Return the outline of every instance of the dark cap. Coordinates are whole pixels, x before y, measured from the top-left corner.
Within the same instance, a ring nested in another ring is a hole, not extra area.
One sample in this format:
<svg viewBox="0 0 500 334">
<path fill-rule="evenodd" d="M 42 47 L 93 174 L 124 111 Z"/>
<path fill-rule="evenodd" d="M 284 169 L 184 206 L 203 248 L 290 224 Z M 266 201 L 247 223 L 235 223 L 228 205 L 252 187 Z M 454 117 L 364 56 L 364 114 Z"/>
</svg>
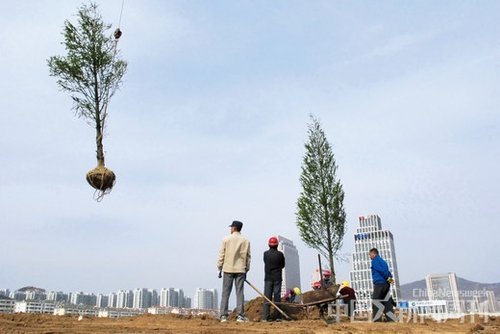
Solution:
<svg viewBox="0 0 500 334">
<path fill-rule="evenodd" d="M 233 221 L 231 225 L 228 226 L 230 227 L 234 227 L 238 229 L 239 230 L 241 230 L 243 225 L 243 223 L 239 221 L 234 220 L 236 221 Z"/>
</svg>

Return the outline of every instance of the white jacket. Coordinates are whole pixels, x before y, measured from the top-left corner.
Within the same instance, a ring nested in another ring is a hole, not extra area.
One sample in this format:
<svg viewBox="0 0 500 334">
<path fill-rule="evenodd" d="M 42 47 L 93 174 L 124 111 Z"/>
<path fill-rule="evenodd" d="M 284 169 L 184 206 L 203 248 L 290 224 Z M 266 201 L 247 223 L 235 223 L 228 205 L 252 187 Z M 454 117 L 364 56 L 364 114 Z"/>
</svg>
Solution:
<svg viewBox="0 0 500 334">
<path fill-rule="evenodd" d="M 220 250 L 219 257 L 217 264 L 217 267 L 219 271 L 221 270 L 226 273 L 245 273 L 249 271 L 250 267 L 250 261 L 251 257 L 250 250 L 250 242 L 242 236 L 240 232 L 235 231 L 231 235 L 224 237 Z"/>
</svg>

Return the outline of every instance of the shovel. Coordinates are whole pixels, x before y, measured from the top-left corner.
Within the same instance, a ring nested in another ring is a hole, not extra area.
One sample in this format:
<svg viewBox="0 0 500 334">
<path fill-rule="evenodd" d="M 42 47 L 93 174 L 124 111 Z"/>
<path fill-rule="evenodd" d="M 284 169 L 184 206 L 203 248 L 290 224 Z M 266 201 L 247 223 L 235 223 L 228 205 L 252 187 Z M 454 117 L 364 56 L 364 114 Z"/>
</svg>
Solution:
<svg viewBox="0 0 500 334">
<path fill-rule="evenodd" d="M 293 320 L 282 310 L 273 302 L 268 298 L 259 290 L 252 284 L 247 280 L 245 278 L 245 282 L 251 287 L 268 302 L 277 310 L 288 320 Z"/>
</svg>

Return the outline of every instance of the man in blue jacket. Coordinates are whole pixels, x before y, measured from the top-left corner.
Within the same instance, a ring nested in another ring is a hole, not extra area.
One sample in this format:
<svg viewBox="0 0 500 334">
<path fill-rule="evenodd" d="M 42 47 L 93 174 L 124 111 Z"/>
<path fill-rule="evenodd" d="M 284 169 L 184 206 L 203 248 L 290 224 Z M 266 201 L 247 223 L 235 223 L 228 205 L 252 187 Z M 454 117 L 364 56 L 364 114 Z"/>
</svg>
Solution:
<svg viewBox="0 0 500 334">
<path fill-rule="evenodd" d="M 369 253 L 371 260 L 371 270 L 374 289 L 372 297 L 372 314 L 374 322 L 382 322 L 382 313 L 384 314 L 388 322 L 396 320 L 393 311 L 393 305 L 392 298 L 390 295 L 390 286 L 394 281 L 386 261 L 379 256 L 379 252 L 376 248 L 372 248 Z"/>
</svg>

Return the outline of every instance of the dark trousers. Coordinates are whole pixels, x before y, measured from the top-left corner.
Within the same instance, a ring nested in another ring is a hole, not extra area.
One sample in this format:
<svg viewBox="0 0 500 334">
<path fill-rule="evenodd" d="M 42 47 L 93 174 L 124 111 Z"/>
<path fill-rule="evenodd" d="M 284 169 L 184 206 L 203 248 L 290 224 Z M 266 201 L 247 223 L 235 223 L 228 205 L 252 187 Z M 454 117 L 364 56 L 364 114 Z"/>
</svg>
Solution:
<svg viewBox="0 0 500 334">
<path fill-rule="evenodd" d="M 265 281 L 264 284 L 264 295 L 269 299 L 276 303 L 282 302 L 281 301 L 281 289 L 282 281 Z M 270 305 L 266 300 L 263 305 L 263 319 L 265 320 L 269 320 L 270 316 Z"/>
<path fill-rule="evenodd" d="M 374 284 L 374 288 L 372 298 L 372 313 L 373 321 L 382 321 L 382 314 L 386 315 L 387 321 L 392 321 L 396 320 L 393 311 L 393 302 L 392 298 L 390 294 L 390 284 L 386 283 L 384 284 Z"/>
<path fill-rule="evenodd" d="M 244 282 L 246 277 L 246 273 L 224 273 L 223 278 L 222 297 L 221 295 L 220 316 L 228 316 L 228 309 L 229 299 L 232 289 L 233 281 L 236 289 L 237 309 L 238 315 L 244 316 Z"/>
<path fill-rule="evenodd" d="M 346 303 L 347 310 L 347 314 L 350 318 L 351 317 L 356 307 L 356 299 L 353 299 L 349 300 L 344 300 L 345 305 Z"/>
</svg>

